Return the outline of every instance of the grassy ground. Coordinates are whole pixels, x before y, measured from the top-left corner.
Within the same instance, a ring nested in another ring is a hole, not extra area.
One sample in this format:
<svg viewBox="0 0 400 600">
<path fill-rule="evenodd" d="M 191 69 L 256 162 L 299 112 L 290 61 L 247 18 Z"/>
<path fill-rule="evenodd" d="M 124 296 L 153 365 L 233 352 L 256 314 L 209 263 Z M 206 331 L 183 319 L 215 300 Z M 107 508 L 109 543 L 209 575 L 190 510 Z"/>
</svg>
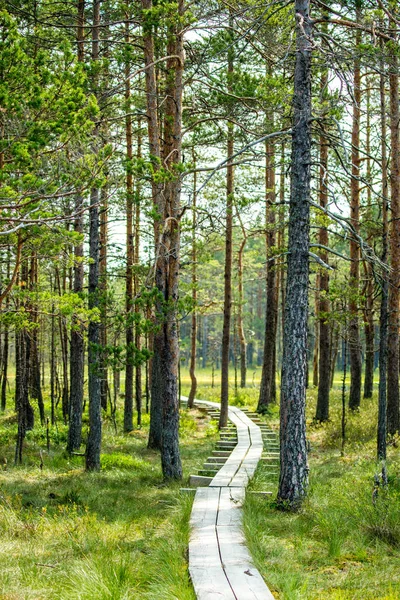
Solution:
<svg viewBox="0 0 400 600">
<path fill-rule="evenodd" d="M 377 409 L 377 398 L 363 400 L 360 412 L 347 415 L 347 437 L 344 456 L 341 456 L 341 373 L 335 376 L 334 390 L 331 396 L 331 421 L 325 426 L 313 425 L 312 418 L 315 413 L 316 390 L 310 389 L 307 394 L 308 436 L 310 444 L 310 483 L 307 500 L 299 513 L 289 514 L 276 510 L 274 499 L 277 488 L 277 476 L 269 474 L 270 468 L 262 462 L 249 488 L 255 490 L 272 490 L 273 494 L 271 501 L 250 494 L 246 496 L 244 522 L 247 539 L 252 555 L 275 597 L 284 600 L 396 600 L 400 599 L 400 454 L 398 441 L 388 447 L 388 462 L 389 484 L 387 491 L 380 489 L 373 503 L 374 476 L 380 469 L 375 460 Z M 258 398 L 259 371 L 255 371 L 255 384 L 235 395 L 232 388 L 232 401 L 255 409 Z M 211 388 L 209 373 L 200 373 L 199 396 L 218 401 L 219 388 Z M 265 419 L 273 429 L 278 429 L 278 410 L 275 406 Z M 184 373 L 183 382 L 185 391 L 189 381 Z"/>
<path fill-rule="evenodd" d="M 187 569 L 188 522 L 192 499 L 178 492 L 181 485 L 186 485 L 189 474 L 201 466 L 217 439 L 216 426 L 197 411 L 190 415 L 182 411 L 181 442 L 185 479 L 183 484 L 163 485 L 158 455 L 146 449 L 148 417 L 144 417 L 144 428 L 127 436 L 115 433 L 111 423 L 105 420 L 102 471 L 98 474 L 84 474 L 82 457 L 69 458 L 65 456 L 66 427 L 60 425 L 52 430 L 50 455 L 46 451 L 45 430 L 38 427 L 28 435 L 24 466 L 12 467 L 16 425 L 10 413 L 0 418 L 0 463 L 8 461 L 0 475 L 0 598 L 6 600 L 34 599 L 111 600 L 133 599 L 154 600 L 194 600 Z M 310 443 L 310 487 L 308 497 L 301 512 L 293 515 L 277 511 L 273 503 L 248 494 L 245 506 L 245 532 L 255 560 L 276 598 L 287 600 L 308 599 L 400 599 L 400 479 L 399 448 L 389 447 L 389 491 L 380 491 L 375 506 L 372 501 L 373 477 L 376 471 L 375 448 L 376 400 L 364 401 L 360 413 L 348 417 L 345 456 L 340 457 L 340 378 L 338 374 L 332 398 L 332 421 L 322 428 L 311 424 L 315 406 L 315 390 L 308 391 L 308 432 Z M 231 391 L 231 402 L 256 408 L 260 370 L 250 371 L 247 390 Z M 218 379 L 211 388 L 211 370 L 199 371 L 199 397 L 219 401 Z M 269 475 L 267 467 L 261 465 L 251 485 L 252 489 L 276 491 L 276 477 Z M 278 428 L 278 412 L 275 407 L 265 418 L 272 428 Z M 189 373 L 182 371 L 182 392 L 188 393 Z M 40 470 L 40 449 L 45 463 Z"/>
<path fill-rule="evenodd" d="M 29 433 L 25 451 L 24 466 L 13 468 L 12 461 L 16 426 L 11 416 L 4 416 L 0 422 L 1 460 L 8 459 L 7 469 L 0 472 L 0 598 L 5 600 L 36 599 L 116 600 L 129 599 L 159 600 L 164 599 L 194 600 L 194 596 L 189 579 L 187 567 L 188 522 L 192 499 L 179 492 L 182 484 L 163 485 L 158 454 L 146 449 L 148 417 L 144 417 L 144 428 L 127 436 L 115 434 L 111 423 L 105 422 L 101 473 L 88 475 L 82 470 L 83 458 L 75 456 L 72 460 L 64 455 L 66 428 L 61 425 L 51 432 L 51 448 L 49 456 L 46 451 L 45 431 L 39 428 Z M 215 443 L 217 427 L 198 410 L 192 415 L 182 414 L 182 455 L 186 486 L 189 474 L 200 467 Z M 40 449 L 45 465 L 40 470 Z"/>
</svg>

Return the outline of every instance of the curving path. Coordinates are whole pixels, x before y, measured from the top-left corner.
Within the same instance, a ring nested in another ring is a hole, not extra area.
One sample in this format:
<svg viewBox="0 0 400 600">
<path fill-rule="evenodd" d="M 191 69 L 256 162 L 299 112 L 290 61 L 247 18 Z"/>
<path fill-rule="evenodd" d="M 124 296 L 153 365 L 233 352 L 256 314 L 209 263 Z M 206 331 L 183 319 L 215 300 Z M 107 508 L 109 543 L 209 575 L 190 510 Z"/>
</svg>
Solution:
<svg viewBox="0 0 400 600">
<path fill-rule="evenodd" d="M 234 428 L 225 428 L 222 448 L 227 448 L 215 452 L 215 458 L 222 466 L 212 478 L 197 478 L 209 487 L 197 488 L 191 515 L 191 533 L 189 545 L 189 571 L 198 600 L 270 600 L 274 598 L 251 559 L 242 530 L 242 506 L 245 495 L 245 489 L 255 471 L 263 450 L 262 430 L 238 407 L 229 407 L 228 417 L 235 427 L 237 434 L 237 443 Z M 220 404 L 196 399 L 194 404 L 218 411 Z M 226 454 L 230 455 L 225 459 Z"/>
</svg>

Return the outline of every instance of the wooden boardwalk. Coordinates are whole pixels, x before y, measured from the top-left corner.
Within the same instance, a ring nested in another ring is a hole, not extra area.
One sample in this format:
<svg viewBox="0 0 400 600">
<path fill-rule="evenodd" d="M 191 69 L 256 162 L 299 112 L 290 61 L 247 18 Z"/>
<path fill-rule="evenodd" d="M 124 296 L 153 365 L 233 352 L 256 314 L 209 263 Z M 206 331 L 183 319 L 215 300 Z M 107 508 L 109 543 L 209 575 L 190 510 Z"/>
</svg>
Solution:
<svg viewBox="0 0 400 600">
<path fill-rule="evenodd" d="M 252 561 L 242 531 L 242 505 L 245 495 L 245 489 L 255 471 L 263 450 L 262 429 L 237 407 L 229 407 L 229 420 L 236 428 L 227 429 L 222 435 L 223 443 L 234 447 L 225 461 L 224 451 L 215 452 L 223 457 L 211 457 L 208 464 L 219 469 L 211 479 L 198 477 L 199 483 L 203 480 L 208 487 L 199 487 L 196 492 L 191 517 L 191 533 L 189 545 L 189 571 L 198 600 L 273 600 L 273 596 Z M 196 400 L 195 404 L 216 411 L 220 408 L 216 403 Z"/>
</svg>

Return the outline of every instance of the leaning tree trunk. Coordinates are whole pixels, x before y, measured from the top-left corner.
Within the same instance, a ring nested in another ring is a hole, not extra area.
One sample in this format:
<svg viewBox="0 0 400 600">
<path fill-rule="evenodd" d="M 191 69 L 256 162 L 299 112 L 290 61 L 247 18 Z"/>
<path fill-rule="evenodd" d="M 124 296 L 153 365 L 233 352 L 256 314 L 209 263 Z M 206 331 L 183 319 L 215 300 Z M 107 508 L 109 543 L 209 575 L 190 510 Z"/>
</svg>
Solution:
<svg viewBox="0 0 400 600">
<path fill-rule="evenodd" d="M 273 144 L 267 144 L 266 149 L 266 168 L 265 173 L 266 195 L 266 255 L 267 259 L 266 276 L 266 311 L 264 345 L 264 351 L 260 392 L 257 409 L 258 412 L 263 412 L 267 410 L 268 406 L 276 400 L 275 372 L 277 319 L 278 303 L 276 280 L 276 260 L 274 256 L 276 240 L 276 235 L 275 228 L 276 224 L 275 205 L 275 153 Z"/>
<path fill-rule="evenodd" d="M 100 342 L 100 325 L 98 321 L 93 319 L 89 321 L 88 336 L 88 359 L 89 381 L 89 430 L 86 449 L 86 471 L 100 470 L 100 456 L 102 429 L 101 410 L 101 383 L 99 346 Z M 90 226 L 89 231 L 89 253 L 90 259 L 88 289 L 89 296 L 88 303 L 89 309 L 92 310 L 99 307 L 99 262 L 100 258 L 99 213 L 99 205 L 100 195 L 98 187 L 91 190 L 89 215 Z M 92 53 L 92 61 L 99 61 L 100 10 L 100 0 L 93 1 Z M 96 125 L 94 134 L 95 140 L 98 134 L 98 126 Z"/>
<path fill-rule="evenodd" d="M 399 431 L 400 425 L 399 405 L 400 401 L 399 390 L 399 311 L 400 289 L 400 169 L 399 125 L 400 114 L 399 107 L 398 68 L 398 57 L 394 51 L 391 58 L 389 82 L 390 80 L 390 128 L 391 150 L 391 167 L 390 172 L 391 204 L 390 239 L 390 261 L 391 267 L 389 283 L 388 312 L 389 310 L 388 320 L 387 393 L 387 419 L 388 433 L 394 435 Z"/>
<path fill-rule="evenodd" d="M 349 344 L 350 382 L 349 407 L 352 411 L 359 408 L 361 399 L 361 384 L 362 366 L 358 308 L 359 286 L 359 261 L 360 255 L 358 239 L 351 237 L 350 242 L 350 273 L 349 286 L 350 290 L 349 309 L 350 315 L 348 340 Z M 358 56 L 361 39 L 361 31 L 357 29 L 356 38 L 356 51 L 357 55 L 354 61 L 354 92 L 352 134 L 352 168 L 350 214 L 351 223 L 355 233 L 359 234 L 360 185 L 359 181 L 360 173 L 360 151 L 361 91 L 361 81 L 360 60 Z M 359 0 L 356 1 L 357 13 L 359 15 Z"/>
<path fill-rule="evenodd" d="M 310 4 L 309 0 L 295 0 L 296 30 L 296 56 L 294 80 L 291 185 L 289 223 L 289 234 L 283 355 L 281 392 L 280 435 L 280 471 L 278 495 L 278 502 L 282 507 L 297 509 L 305 496 L 308 479 L 308 469 L 306 443 L 305 405 L 306 387 L 307 353 L 308 288 L 309 268 L 309 244 L 311 153 L 311 70 L 312 28 L 309 15 Z"/>
</svg>

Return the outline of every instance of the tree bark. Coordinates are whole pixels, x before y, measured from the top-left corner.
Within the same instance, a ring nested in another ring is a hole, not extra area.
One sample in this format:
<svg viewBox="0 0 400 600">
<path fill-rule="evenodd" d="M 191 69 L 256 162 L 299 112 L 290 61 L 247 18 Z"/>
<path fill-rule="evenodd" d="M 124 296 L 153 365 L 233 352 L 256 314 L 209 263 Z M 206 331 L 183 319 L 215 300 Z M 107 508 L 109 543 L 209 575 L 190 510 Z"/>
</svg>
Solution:
<svg viewBox="0 0 400 600">
<path fill-rule="evenodd" d="M 374 344 L 374 286 L 373 265 L 368 261 L 364 261 L 365 283 L 365 290 L 363 294 L 365 298 L 364 309 L 365 358 L 364 394 L 363 398 L 371 398 L 373 394 L 374 364 L 374 357 L 375 353 Z M 371 119 L 370 82 L 367 77 L 366 104 L 366 115 L 367 119 L 366 128 L 366 156 L 367 171 L 366 175 L 367 183 L 367 210 L 365 215 L 367 231 L 367 242 L 370 247 L 373 246 L 371 227 L 373 221 L 372 204 L 372 192 L 371 188 L 372 184 L 371 171 Z"/>
<path fill-rule="evenodd" d="M 165 121 L 163 134 L 164 140 L 164 164 L 173 177 L 165 183 L 164 192 L 165 203 L 162 236 L 157 251 L 162 263 L 156 264 L 156 269 L 161 270 L 158 289 L 164 293 L 164 305 L 167 309 L 162 325 L 162 344 L 159 348 L 162 386 L 162 433 L 161 462 L 164 479 L 182 479 L 182 468 L 179 447 L 179 408 L 178 385 L 179 357 L 179 336 L 177 318 L 177 306 L 179 289 L 180 213 L 181 178 L 175 167 L 180 163 L 182 156 L 182 101 L 184 56 L 182 27 L 176 22 L 169 26 L 167 49 L 168 59 L 166 63 L 167 73 Z M 182 19 L 184 12 L 184 0 L 178 0 L 178 14 Z"/>
<path fill-rule="evenodd" d="M 349 307 L 350 316 L 348 341 L 349 347 L 350 379 L 349 409 L 354 410 L 360 408 L 361 396 L 361 383 L 362 367 L 358 309 L 359 297 L 359 263 L 360 255 L 358 239 L 350 238 L 350 273 L 349 286 L 350 290 Z M 352 127 L 352 168 L 350 214 L 352 227 L 357 234 L 359 233 L 360 187 L 359 179 L 360 175 L 360 154 L 359 150 L 360 144 L 361 98 L 361 76 L 359 52 L 361 41 L 361 30 L 356 31 L 356 56 L 354 62 L 354 73 L 353 88 L 354 92 Z M 356 0 L 357 21 L 360 14 L 360 1 Z"/>
<path fill-rule="evenodd" d="M 197 257 L 196 234 L 196 201 L 197 179 L 197 174 L 195 170 L 193 181 L 193 193 L 192 216 L 192 298 L 193 306 L 191 322 L 191 341 L 190 364 L 189 370 L 191 381 L 191 386 L 188 399 L 188 408 L 193 408 L 197 389 L 196 366 L 197 334 Z M 195 167 L 195 155 L 193 150 L 193 157 L 194 169 Z"/>
<path fill-rule="evenodd" d="M 154 171 L 158 172 L 161 159 L 160 140 L 160 133 L 157 101 L 158 97 L 156 73 L 154 64 L 155 59 L 153 34 L 151 20 L 144 22 L 143 29 L 143 39 L 145 66 L 146 95 L 149 149 Z M 161 333 L 154 333 L 153 340 L 154 355 L 151 361 L 150 372 L 151 399 L 150 414 L 150 423 L 148 448 L 161 449 L 162 441 L 162 408 L 163 404 L 162 391 L 161 358 L 158 351 L 159 343 L 163 342 Z M 162 188 L 153 176 L 152 183 L 152 195 L 153 207 L 157 214 L 154 224 L 154 230 L 156 254 L 156 261 L 161 227 L 160 221 L 164 215 Z M 142 0 L 142 8 L 146 11 L 150 11 L 153 5 L 152 0 Z M 161 280 L 157 282 L 158 270 L 156 264 L 156 287 L 163 293 Z M 162 303 L 158 302 L 155 309 L 157 314 L 162 315 Z"/>
<path fill-rule="evenodd" d="M 377 445 L 377 456 L 378 460 L 386 460 L 387 431 L 387 382 L 388 372 L 387 373 L 388 362 L 388 276 L 384 275 L 382 282 L 380 314 L 379 373 L 378 410 Z M 386 119 L 385 78 L 383 71 L 384 66 L 382 59 L 381 64 L 380 87 L 380 107 L 381 129 L 381 154 L 382 176 L 382 262 L 387 263 L 388 257 L 388 182 L 386 140 L 387 130 Z"/>
<path fill-rule="evenodd" d="M 127 59 L 125 66 L 125 86 L 126 120 L 125 124 L 127 168 L 126 173 L 126 293 L 126 352 L 125 375 L 124 414 L 124 432 L 129 432 L 133 430 L 133 388 L 134 366 L 134 328 L 133 323 L 134 299 L 133 282 L 134 250 L 133 215 L 134 193 L 132 166 L 133 155 L 132 132 L 131 99 L 130 72 L 130 65 Z M 125 26 L 125 43 L 130 44 L 129 19 L 129 14 L 127 11 Z"/>
<path fill-rule="evenodd" d="M 29 391 L 30 349 L 30 338 L 29 333 L 25 327 L 16 332 L 16 378 L 15 401 L 18 423 L 17 438 L 15 452 L 15 464 L 22 464 L 23 445 L 27 431 L 32 429 L 34 425 L 34 412 L 29 401 Z M 26 289 L 28 285 L 28 273 L 27 258 L 21 263 L 21 274 L 20 279 L 21 287 Z"/>
<path fill-rule="evenodd" d="M 231 161 L 227 163 L 226 186 L 226 213 L 225 238 L 224 292 L 223 323 L 221 360 L 221 382 L 220 409 L 219 428 L 226 427 L 228 420 L 229 388 L 229 356 L 231 315 L 232 303 L 232 259 L 233 215 L 234 171 L 234 167 Z M 232 87 L 234 71 L 234 58 L 232 44 L 228 51 L 228 71 L 227 75 L 228 81 L 228 91 L 232 91 Z M 227 125 L 228 132 L 227 135 L 227 157 L 233 156 L 234 140 L 234 130 L 233 125 L 230 121 Z M 230 15 L 230 27 L 234 26 Z"/>
<path fill-rule="evenodd" d="M 318 278 L 319 283 L 318 304 L 316 317 L 319 321 L 319 361 L 318 365 L 319 375 L 319 381 L 316 413 L 315 417 L 317 421 L 323 422 L 329 420 L 329 399 L 331 367 L 330 327 L 327 319 L 330 309 L 329 296 L 329 274 L 327 269 L 321 269 Z M 320 205 L 323 209 L 327 208 L 328 202 L 328 142 L 324 136 L 321 136 L 320 143 L 320 188 L 319 195 Z M 327 227 L 321 226 L 319 230 L 318 242 L 323 246 L 328 247 L 329 240 Z M 329 257 L 327 252 L 322 250 L 320 253 L 320 258 L 325 264 L 329 264 Z M 323 86 L 327 85 L 328 77 L 326 73 L 322 82 Z"/>
<path fill-rule="evenodd" d="M 4 328 L 4 340 L 3 345 L 2 366 L 1 389 L 1 399 L 0 403 L 2 412 L 6 411 L 7 395 L 8 373 L 9 347 L 9 328 L 6 322 Z M 10 281 L 11 271 L 11 264 L 10 247 L 8 247 L 7 252 L 7 280 Z M 8 311 L 9 307 L 9 298 L 7 295 L 5 310 Z"/>
<path fill-rule="evenodd" d="M 86 449 L 86 471 L 100 470 L 100 456 L 102 431 L 101 408 L 101 382 L 99 345 L 100 341 L 100 324 L 93 319 L 89 321 L 88 336 L 89 403 L 89 430 Z M 100 194 L 98 188 L 92 188 L 90 198 L 89 219 L 90 223 L 89 236 L 89 254 L 90 258 L 88 290 L 89 294 L 88 307 L 92 309 L 99 307 L 99 271 L 100 249 L 99 226 L 99 206 Z M 92 54 L 92 60 L 96 62 L 99 58 L 100 12 L 100 0 L 93 0 Z M 95 145 L 98 132 L 98 126 L 96 126 L 94 134 Z M 96 89 L 96 80 L 93 85 Z"/>
<path fill-rule="evenodd" d="M 72 319 L 70 346 L 70 379 L 73 384 L 70 388 L 69 403 L 69 425 L 67 447 L 69 453 L 79 450 L 81 443 L 83 398 L 84 388 L 84 363 L 85 359 L 84 336 L 83 326 L 74 315 Z M 73 293 L 82 296 L 84 284 L 83 243 L 81 239 L 74 247 L 73 284 Z M 78 58 L 79 63 L 84 63 L 84 22 L 85 4 L 84 0 L 78 0 L 77 34 Z M 80 195 L 75 197 L 75 208 L 76 216 L 74 222 L 74 230 L 79 236 L 83 236 L 84 221 L 82 211 L 83 199 Z"/>
<path fill-rule="evenodd" d="M 399 109 L 398 58 L 394 50 L 391 55 L 389 80 L 390 86 L 390 126 L 391 158 L 390 173 L 391 201 L 390 240 L 389 238 L 391 268 L 389 281 L 388 314 L 387 396 L 387 426 L 389 434 L 394 435 L 400 430 L 400 417 L 399 406 L 400 402 L 399 389 L 399 332 L 400 268 L 400 229 L 399 225 L 400 215 L 400 164 L 399 127 L 400 113 Z"/>
<path fill-rule="evenodd" d="M 38 342 L 38 309 L 34 299 L 31 303 L 30 308 L 32 327 L 30 333 L 30 383 L 31 397 L 37 399 L 41 424 L 44 425 L 45 421 L 45 413 L 41 382 L 40 366 Z M 31 257 L 30 280 L 30 288 L 31 292 L 37 291 L 38 279 L 38 263 L 36 254 L 34 252 Z"/>
<path fill-rule="evenodd" d="M 289 224 L 289 248 L 286 292 L 283 361 L 281 391 L 280 433 L 280 470 L 278 496 L 278 503 L 284 508 L 295 509 L 299 507 L 305 495 L 308 481 L 308 470 L 306 444 L 305 407 L 307 359 L 308 284 L 309 272 L 309 213 L 311 162 L 311 68 L 312 28 L 309 15 L 310 0 L 295 0 L 296 25 L 296 55 L 294 81 L 291 186 Z"/>
<path fill-rule="evenodd" d="M 100 353 L 100 362 L 101 392 L 101 406 L 104 411 L 107 411 L 108 384 L 108 371 L 106 351 L 107 341 L 107 292 L 108 288 L 107 277 L 107 253 L 108 231 L 108 192 L 106 184 L 101 190 L 100 228 L 99 249 L 99 279 L 100 301 L 100 344 L 102 349 Z"/>
<path fill-rule="evenodd" d="M 140 264 L 140 219 L 141 207 L 140 203 L 141 193 L 141 188 L 138 182 L 135 203 L 135 225 L 134 242 L 135 246 L 134 251 L 134 258 L 137 268 Z M 137 426 L 141 428 L 142 416 L 142 366 L 140 361 L 137 361 L 135 372 L 135 397 L 137 416 Z M 136 351 L 140 353 L 142 341 L 141 337 L 140 308 L 139 304 L 135 303 L 134 309 L 136 317 L 135 334 L 135 341 Z M 139 118 L 138 129 L 139 129 L 137 147 L 137 158 L 141 159 L 142 154 L 141 150 L 142 146 L 141 120 Z M 139 296 L 139 278 L 138 269 L 136 269 L 134 275 L 134 297 Z"/>
<path fill-rule="evenodd" d="M 264 351 L 260 392 L 257 409 L 258 412 L 265 412 L 270 404 L 276 402 L 275 371 L 277 318 L 278 306 L 278 300 L 276 280 L 277 276 L 276 273 L 277 265 L 274 257 L 276 240 L 275 189 L 275 150 L 273 144 L 267 144 L 266 149 L 266 168 L 265 173 L 266 195 L 266 226 L 267 230 L 266 237 L 266 304 L 265 332 L 264 341 Z"/>
</svg>

